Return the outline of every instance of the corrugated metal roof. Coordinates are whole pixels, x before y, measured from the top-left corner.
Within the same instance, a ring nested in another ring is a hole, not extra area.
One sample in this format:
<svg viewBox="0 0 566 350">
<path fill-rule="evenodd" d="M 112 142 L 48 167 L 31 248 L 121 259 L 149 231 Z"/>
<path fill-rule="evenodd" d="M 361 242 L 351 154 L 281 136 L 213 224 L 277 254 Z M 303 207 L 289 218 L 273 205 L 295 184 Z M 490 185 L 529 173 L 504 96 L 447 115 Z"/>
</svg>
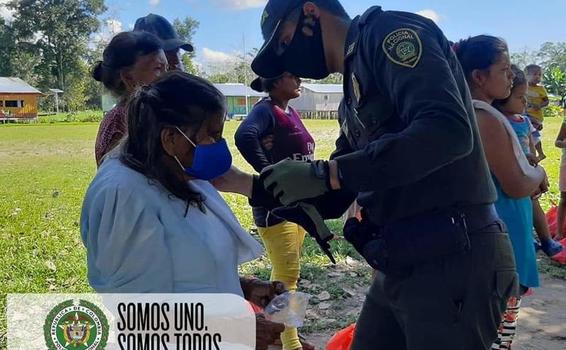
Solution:
<svg viewBox="0 0 566 350">
<path fill-rule="evenodd" d="M 343 93 L 343 86 L 340 84 L 319 84 L 303 83 L 302 86 L 306 89 L 307 89 L 316 93 L 323 93 L 327 94 L 334 93 Z"/>
<path fill-rule="evenodd" d="M 214 86 L 222 92 L 225 96 L 230 97 L 238 97 L 245 96 L 256 97 L 261 97 L 266 96 L 266 94 L 257 92 L 249 87 L 242 84 L 214 84 Z"/>
<path fill-rule="evenodd" d="M 41 92 L 28 84 L 20 78 L 10 77 L 0 77 L 0 93 L 31 93 L 42 94 Z"/>
</svg>

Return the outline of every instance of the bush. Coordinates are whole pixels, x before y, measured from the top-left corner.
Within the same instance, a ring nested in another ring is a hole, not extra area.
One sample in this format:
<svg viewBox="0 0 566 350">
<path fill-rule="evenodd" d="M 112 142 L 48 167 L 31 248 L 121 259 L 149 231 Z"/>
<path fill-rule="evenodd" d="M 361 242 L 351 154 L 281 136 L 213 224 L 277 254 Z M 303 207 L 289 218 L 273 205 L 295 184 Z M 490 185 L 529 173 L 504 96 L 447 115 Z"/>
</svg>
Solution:
<svg viewBox="0 0 566 350">
<path fill-rule="evenodd" d="M 552 104 L 547 107 L 543 109 L 544 117 L 547 118 L 551 118 L 555 117 L 562 118 L 563 116 L 563 110 L 560 106 Z"/>
<path fill-rule="evenodd" d="M 66 122 L 75 122 L 79 121 L 76 113 L 67 113 L 63 121 Z"/>
<path fill-rule="evenodd" d="M 103 116 L 103 112 L 99 110 L 88 110 L 80 112 L 63 113 L 39 116 L 38 121 L 40 123 L 60 123 L 65 122 L 65 123 L 88 122 L 94 122 L 98 123 L 102 120 Z"/>
<path fill-rule="evenodd" d="M 81 122 L 101 122 L 102 118 L 103 118 L 103 114 L 102 112 L 98 112 L 96 113 L 92 112 L 87 114 L 81 118 Z"/>
</svg>

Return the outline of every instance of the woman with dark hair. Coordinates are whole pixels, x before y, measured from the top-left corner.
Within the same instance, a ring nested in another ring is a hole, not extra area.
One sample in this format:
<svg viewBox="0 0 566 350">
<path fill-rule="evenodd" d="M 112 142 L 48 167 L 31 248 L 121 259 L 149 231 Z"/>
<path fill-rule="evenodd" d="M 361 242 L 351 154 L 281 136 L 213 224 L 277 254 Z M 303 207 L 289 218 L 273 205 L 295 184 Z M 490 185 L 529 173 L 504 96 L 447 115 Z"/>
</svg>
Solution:
<svg viewBox="0 0 566 350">
<path fill-rule="evenodd" d="M 252 82 L 251 87 L 258 92 L 265 92 L 269 95 L 257 103 L 238 129 L 235 135 L 235 144 L 242 155 L 251 166 L 259 173 L 266 167 L 285 159 L 289 159 L 305 161 L 313 160 L 315 144 L 314 140 L 302 122 L 299 113 L 289 105 L 289 101 L 300 96 L 300 79 L 289 73 L 285 73 L 279 77 L 271 79 L 257 78 Z M 300 272 L 300 254 L 305 236 L 304 228 L 295 223 L 280 218 L 272 214 L 265 207 L 253 207 L 254 220 L 267 251 L 268 256 L 272 264 L 271 281 L 282 281 L 288 290 L 296 290 Z M 314 347 L 306 342 L 301 343 L 296 328 L 287 328 L 281 338 L 284 350 L 311 349 Z"/>
<path fill-rule="evenodd" d="M 225 201 L 209 181 L 222 175 L 230 169 L 232 160 L 226 141 L 222 137 L 226 110 L 224 96 L 206 80 L 184 73 L 175 71 L 168 73 L 134 95 L 128 106 L 128 136 L 115 152 L 110 153 L 100 167 L 85 196 L 81 216 L 81 235 L 87 250 L 88 276 L 90 285 L 99 293 L 227 293 L 239 295 L 263 307 L 277 294 L 285 290 L 281 283 L 238 278 L 238 265 L 259 257 L 262 252 L 261 246 L 243 229 Z M 257 347 L 265 350 L 284 329 L 283 325 L 272 323 L 258 316 Z M 251 197 L 252 176 L 238 172 L 242 181 L 231 180 L 232 188 Z"/>
<path fill-rule="evenodd" d="M 492 36 L 482 35 L 463 40 L 456 44 L 454 48 L 466 76 L 472 95 L 482 142 L 487 160 L 498 194 L 495 206 L 499 216 L 507 226 L 513 249 L 520 287 L 520 293 L 513 293 L 507 304 L 507 310 L 504 314 L 497 338 L 491 349 L 509 349 L 515 334 L 516 322 L 520 304 L 520 297 L 531 287 L 538 287 L 539 283 L 535 252 L 532 235 L 533 221 L 533 212 L 531 196 L 536 190 L 548 188 L 545 171 L 539 166 L 530 165 L 513 128 L 505 116 L 492 105 L 494 101 L 507 99 L 511 94 L 514 78 L 507 45 L 502 39 Z M 495 280 L 498 286 L 504 281 Z"/>
<path fill-rule="evenodd" d="M 106 114 L 99 128 L 95 146 L 95 154 L 97 165 L 100 166 L 103 157 L 116 146 L 127 132 L 126 107 L 126 102 L 136 88 L 150 83 L 167 70 L 167 60 L 159 39 L 151 33 L 143 32 L 121 32 L 114 37 L 105 49 L 103 55 L 103 60 L 96 63 L 92 71 L 92 77 L 103 84 L 119 101 L 115 107 Z"/>
</svg>

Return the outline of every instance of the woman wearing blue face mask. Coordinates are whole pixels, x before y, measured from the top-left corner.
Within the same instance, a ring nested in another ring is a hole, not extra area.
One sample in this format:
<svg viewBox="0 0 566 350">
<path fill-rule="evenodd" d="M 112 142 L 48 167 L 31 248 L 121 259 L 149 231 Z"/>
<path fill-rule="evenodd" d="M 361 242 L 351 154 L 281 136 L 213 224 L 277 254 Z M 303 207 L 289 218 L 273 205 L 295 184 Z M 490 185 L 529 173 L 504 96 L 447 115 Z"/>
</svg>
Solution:
<svg viewBox="0 0 566 350">
<path fill-rule="evenodd" d="M 269 283 L 251 279 L 239 279 L 238 265 L 256 258 L 262 253 L 262 248 L 241 226 L 226 203 L 209 181 L 223 174 L 230 169 L 232 159 L 226 143 L 222 137 L 225 112 L 224 96 L 207 81 L 185 73 L 170 72 L 135 94 L 128 107 L 128 138 L 108 156 L 99 169 L 86 194 L 81 215 L 81 233 L 87 252 L 89 282 L 96 291 L 104 293 L 227 293 L 239 295 L 261 306 L 265 306 L 276 294 L 285 290 L 280 282 Z M 257 348 L 265 348 L 276 339 L 285 327 L 269 322 L 259 317 L 257 328 Z M 251 186 L 249 174 L 246 183 Z"/>
</svg>

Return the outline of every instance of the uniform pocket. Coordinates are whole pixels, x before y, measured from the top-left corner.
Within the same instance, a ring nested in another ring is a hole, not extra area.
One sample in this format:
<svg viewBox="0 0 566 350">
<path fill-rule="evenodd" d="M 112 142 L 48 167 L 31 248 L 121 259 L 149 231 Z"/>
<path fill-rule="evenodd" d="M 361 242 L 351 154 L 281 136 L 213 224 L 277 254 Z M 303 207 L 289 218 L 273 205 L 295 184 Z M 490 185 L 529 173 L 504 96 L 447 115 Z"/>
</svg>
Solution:
<svg viewBox="0 0 566 350">
<path fill-rule="evenodd" d="M 510 297 L 519 295 L 518 277 L 515 270 L 505 270 L 501 271 L 496 271 L 494 278 L 493 294 L 499 307 L 500 312 L 502 313 L 506 310 L 507 306 L 507 302 Z"/>
<path fill-rule="evenodd" d="M 505 271 L 497 271 L 495 275 L 495 292 L 498 297 L 507 299 L 511 296 L 518 296 L 518 278 L 517 274 L 515 270 L 507 270 Z"/>
</svg>

